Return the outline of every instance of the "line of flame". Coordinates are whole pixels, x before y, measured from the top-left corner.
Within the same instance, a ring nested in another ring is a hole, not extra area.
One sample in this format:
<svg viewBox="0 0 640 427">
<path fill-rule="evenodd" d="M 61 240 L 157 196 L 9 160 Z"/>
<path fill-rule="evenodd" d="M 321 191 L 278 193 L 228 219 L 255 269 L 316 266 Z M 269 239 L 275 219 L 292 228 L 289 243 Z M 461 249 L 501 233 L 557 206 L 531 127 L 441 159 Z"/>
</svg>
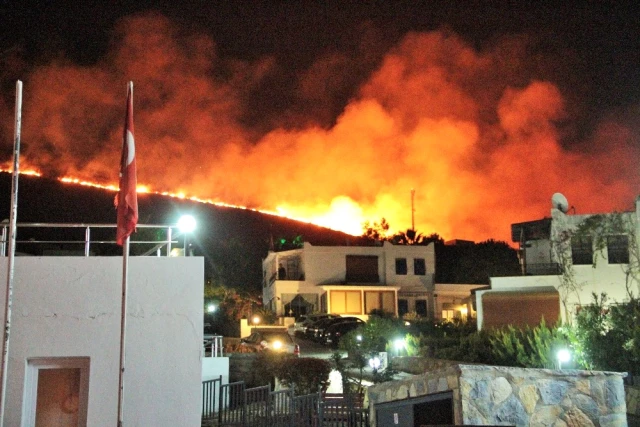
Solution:
<svg viewBox="0 0 640 427">
<path fill-rule="evenodd" d="M 343 230 L 334 229 L 325 225 L 317 224 L 306 219 L 290 216 L 274 211 L 262 209 L 251 208 L 244 206 L 236 205 L 209 199 L 205 199 L 195 196 L 189 196 L 182 193 L 175 193 L 167 191 L 152 191 L 147 185 L 137 185 L 137 192 L 145 194 L 154 194 L 189 201 L 223 207 L 246 210 L 257 212 L 263 214 L 294 220 L 296 221 L 320 226 L 349 234 Z M 91 187 L 116 192 L 119 190 L 118 186 L 109 184 L 108 185 L 96 183 L 76 178 L 66 176 L 64 177 L 58 177 L 57 180 L 63 183 Z M 26 175 L 31 176 L 42 177 L 41 173 L 35 170 L 25 170 L 20 172 L 21 175 Z M 12 173 L 12 171 L 0 168 L 0 173 Z"/>
</svg>

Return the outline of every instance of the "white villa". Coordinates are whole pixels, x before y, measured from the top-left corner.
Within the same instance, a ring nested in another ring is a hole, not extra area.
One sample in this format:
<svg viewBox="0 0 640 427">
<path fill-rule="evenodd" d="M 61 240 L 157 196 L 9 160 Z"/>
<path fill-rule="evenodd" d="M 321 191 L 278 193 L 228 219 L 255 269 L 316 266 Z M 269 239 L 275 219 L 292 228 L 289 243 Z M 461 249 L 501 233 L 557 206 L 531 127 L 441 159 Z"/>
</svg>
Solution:
<svg viewBox="0 0 640 427">
<path fill-rule="evenodd" d="M 281 316 L 297 317 L 302 314 L 321 312 L 355 316 L 365 319 L 372 310 L 383 310 L 399 316 L 412 311 L 421 316 L 449 320 L 460 317 L 475 316 L 470 298 L 471 291 L 483 285 L 435 284 L 435 252 L 433 243 L 425 246 L 415 245 L 393 245 L 388 241 L 379 246 L 314 246 L 306 242 L 303 248 L 279 252 L 269 252 L 263 263 L 263 301 L 265 306 Z"/>
<path fill-rule="evenodd" d="M 639 274 L 638 219 L 640 212 L 640 199 L 636 199 L 635 211 L 617 213 L 574 215 L 569 214 L 566 206 L 552 206 L 551 217 L 512 225 L 512 240 L 520 245 L 521 276 L 491 278 L 491 289 L 476 292 L 478 329 L 509 324 L 537 325 L 543 316 L 548 325 L 560 319 L 564 322 L 570 321 L 581 306 L 593 303 L 592 294 L 606 293 L 611 302 L 621 302 L 629 299 L 629 290 L 637 296 L 640 290 L 638 282 L 632 276 Z"/>
</svg>

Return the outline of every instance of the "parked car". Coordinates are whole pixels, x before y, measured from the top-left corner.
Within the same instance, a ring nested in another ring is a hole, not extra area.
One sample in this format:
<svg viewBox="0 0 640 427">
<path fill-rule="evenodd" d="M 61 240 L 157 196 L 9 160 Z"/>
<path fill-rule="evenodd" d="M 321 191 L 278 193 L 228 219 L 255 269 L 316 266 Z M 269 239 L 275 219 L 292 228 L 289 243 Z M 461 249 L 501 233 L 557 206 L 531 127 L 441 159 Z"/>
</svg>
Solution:
<svg viewBox="0 0 640 427">
<path fill-rule="evenodd" d="M 364 322 L 360 321 L 361 322 L 356 321 L 348 320 L 347 321 L 336 323 L 328 326 L 323 335 L 324 343 L 325 344 L 332 347 L 337 348 L 341 339 L 348 333 L 362 326 Z"/>
<path fill-rule="evenodd" d="M 294 335 L 304 335 L 306 331 L 307 327 L 322 319 L 341 317 L 338 315 L 334 314 L 320 313 L 316 313 L 318 314 L 302 315 L 294 324 L 292 330 Z"/>
<path fill-rule="evenodd" d="M 256 330 L 249 336 L 241 339 L 240 342 L 242 346 L 252 347 L 258 351 L 268 350 L 282 352 L 290 353 L 298 356 L 300 352 L 299 345 L 295 343 L 291 336 L 284 330 Z"/>
<path fill-rule="evenodd" d="M 351 321 L 358 322 L 363 324 L 364 321 L 356 317 L 337 317 L 339 318 L 324 319 L 315 323 L 308 328 L 307 331 L 308 333 L 310 329 L 313 335 L 312 339 L 318 342 L 323 342 L 323 336 L 324 332 L 330 325 L 347 321 Z"/>
</svg>

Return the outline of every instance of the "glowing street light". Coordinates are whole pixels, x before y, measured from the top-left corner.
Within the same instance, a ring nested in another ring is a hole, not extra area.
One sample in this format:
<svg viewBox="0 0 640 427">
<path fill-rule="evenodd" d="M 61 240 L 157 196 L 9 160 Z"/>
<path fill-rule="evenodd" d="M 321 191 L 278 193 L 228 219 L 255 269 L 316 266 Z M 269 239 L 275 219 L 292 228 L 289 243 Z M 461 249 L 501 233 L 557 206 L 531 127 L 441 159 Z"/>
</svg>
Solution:
<svg viewBox="0 0 640 427">
<path fill-rule="evenodd" d="M 376 357 L 372 357 L 374 358 L 369 359 L 368 363 L 371 368 L 375 370 L 377 370 L 379 369 L 381 365 L 381 361 L 380 358 Z"/>
<path fill-rule="evenodd" d="M 209 304 L 207 307 L 207 311 L 208 313 L 212 313 L 216 311 L 216 306 L 213 304 Z"/>
<path fill-rule="evenodd" d="M 252 319 L 253 324 L 257 326 L 260 322 L 260 317 L 256 315 Z"/>
<path fill-rule="evenodd" d="M 399 355 L 401 351 L 402 351 L 405 349 L 406 345 L 405 339 L 399 338 L 394 341 L 394 346 L 396 350 L 396 354 Z"/>
<path fill-rule="evenodd" d="M 188 234 L 194 231 L 196 227 L 196 221 L 194 217 L 190 215 L 184 215 L 180 217 L 177 225 L 180 232 L 184 234 L 184 256 L 188 256 Z"/>
<path fill-rule="evenodd" d="M 568 349 L 561 349 L 557 352 L 558 368 L 560 371 L 562 368 L 562 364 L 563 362 L 567 362 L 571 359 L 571 355 Z"/>
</svg>

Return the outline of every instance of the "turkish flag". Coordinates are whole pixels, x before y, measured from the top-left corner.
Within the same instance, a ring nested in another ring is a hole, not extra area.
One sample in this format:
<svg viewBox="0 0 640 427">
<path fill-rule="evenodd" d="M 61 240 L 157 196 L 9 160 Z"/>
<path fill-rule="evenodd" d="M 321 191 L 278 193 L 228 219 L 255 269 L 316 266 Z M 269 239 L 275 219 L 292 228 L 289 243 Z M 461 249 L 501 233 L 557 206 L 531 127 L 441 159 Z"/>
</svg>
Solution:
<svg viewBox="0 0 640 427">
<path fill-rule="evenodd" d="M 128 237 L 135 231 L 138 220 L 138 215 L 136 165 L 134 135 L 133 112 L 133 83 L 130 81 L 128 91 L 126 113 L 120 170 L 119 191 L 117 197 L 117 223 L 116 240 L 117 244 L 122 246 L 126 238 Z"/>
</svg>

